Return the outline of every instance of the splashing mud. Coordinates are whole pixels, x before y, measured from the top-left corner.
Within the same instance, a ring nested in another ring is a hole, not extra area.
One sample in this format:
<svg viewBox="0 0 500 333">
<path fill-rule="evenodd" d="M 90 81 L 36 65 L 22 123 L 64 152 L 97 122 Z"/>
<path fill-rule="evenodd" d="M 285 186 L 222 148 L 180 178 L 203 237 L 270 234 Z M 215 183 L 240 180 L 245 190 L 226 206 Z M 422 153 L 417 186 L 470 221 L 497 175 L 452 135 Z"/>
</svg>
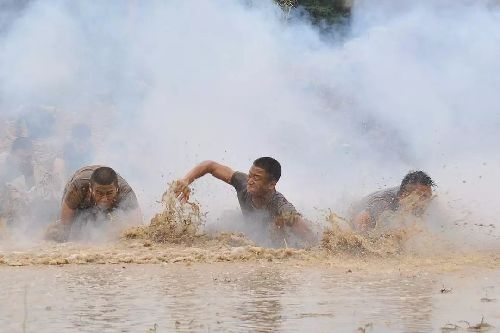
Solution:
<svg viewBox="0 0 500 333">
<path fill-rule="evenodd" d="M 170 206 L 166 204 L 164 211 L 153 218 L 151 225 L 128 229 L 119 241 L 104 243 L 66 243 L 60 244 L 49 242 L 22 245 L 5 240 L 0 243 L 0 265 L 16 266 L 35 265 L 98 264 L 121 264 L 130 263 L 145 264 L 178 263 L 253 262 L 272 262 L 296 265 L 332 266 L 349 271 L 353 269 L 366 271 L 372 273 L 376 271 L 396 271 L 410 275 L 423 271 L 452 271 L 470 267 L 500 269 L 500 254 L 496 251 L 434 251 L 429 248 L 427 252 L 407 251 L 408 245 L 417 236 L 409 231 L 399 231 L 376 238 L 372 235 L 360 235 L 333 225 L 325 231 L 320 245 L 307 249 L 285 248 L 269 248 L 258 246 L 242 234 L 234 233 L 223 233 L 211 235 L 201 232 L 200 215 L 196 215 L 196 223 L 188 224 L 186 217 L 200 210 L 191 206 L 184 206 L 191 212 L 181 211 L 177 205 Z M 181 215 L 185 219 L 177 219 Z M 176 234 L 168 234 L 169 230 Z M 180 237 L 175 240 L 174 235 Z"/>
<path fill-rule="evenodd" d="M 192 243 L 198 238 L 202 237 L 201 227 L 203 226 L 204 216 L 201 212 L 200 206 L 196 203 L 183 203 L 178 200 L 173 191 L 174 184 L 170 184 L 169 189 L 162 195 L 162 203 L 164 207 L 163 211 L 153 217 L 150 224 L 146 226 L 140 226 L 129 229 L 124 232 L 124 237 L 130 239 L 147 239 L 159 243 Z"/>
<path fill-rule="evenodd" d="M 401 255 L 410 253 L 423 254 L 431 246 L 434 251 L 438 249 L 444 249 L 446 242 L 425 229 L 422 224 L 415 221 L 408 223 L 407 215 L 403 214 L 388 216 L 378 223 L 376 227 L 371 231 L 362 233 L 354 231 L 349 222 L 332 211 L 326 217 L 326 222 L 330 225 L 323 232 L 321 243 L 322 248 L 333 254 L 346 254 L 356 256 L 388 256 Z"/>
<path fill-rule="evenodd" d="M 208 234 L 203 231 L 205 215 L 196 203 L 180 204 L 170 187 L 162 197 L 163 211 L 154 216 L 149 225 L 133 227 L 126 230 L 118 241 L 98 244 L 94 243 L 74 243 L 56 244 L 49 242 L 21 247 L 17 244 L 12 243 L 6 238 L 0 245 L 0 264 L 13 266 L 36 265 L 88 264 L 153 263 L 201 263 L 255 261 L 276 262 L 291 261 L 295 263 L 327 264 L 348 269 L 364 267 L 407 270 L 411 271 L 417 267 L 445 270 L 454 269 L 461 266 L 500 267 L 500 254 L 495 251 L 478 251 L 462 252 L 444 247 L 443 242 L 431 233 L 415 226 L 390 230 L 382 228 L 367 234 L 359 234 L 352 230 L 346 221 L 334 213 L 330 213 L 326 219 L 329 224 L 319 245 L 305 249 L 289 248 L 268 248 L 259 246 L 240 233 L 226 233 Z"/>
<path fill-rule="evenodd" d="M 151 223 L 145 226 L 138 226 L 127 229 L 117 241 L 102 243 L 72 243 L 57 244 L 50 242 L 31 244 L 18 244 L 8 237 L 8 230 L 1 232 L 4 240 L 0 244 L 0 264 L 12 266 L 81 264 L 168 263 L 258 262 L 281 262 L 288 261 L 297 264 L 326 264 L 347 269 L 397 269 L 410 272 L 419 267 L 425 269 L 452 270 L 462 266 L 500 267 L 500 255 L 496 252 L 459 252 L 444 248 L 434 235 L 414 225 L 393 229 L 379 228 L 367 234 L 359 234 L 352 230 L 346 220 L 331 212 L 326 219 L 330 226 L 323 232 L 322 241 L 316 246 L 303 249 L 293 248 L 268 248 L 259 246 L 240 233 L 222 233 L 210 234 L 203 231 L 205 215 L 197 203 L 182 203 L 175 197 L 171 185 L 162 198 L 163 210 L 152 218 Z"/>
<path fill-rule="evenodd" d="M 403 248 L 403 244 L 406 234 L 403 232 L 396 232 L 389 234 L 385 234 L 378 237 L 372 237 L 360 235 L 348 230 L 343 230 L 338 227 L 332 227 L 324 231 L 321 243 L 323 248 L 334 254 L 369 255 L 392 255 L 401 253 Z"/>
</svg>

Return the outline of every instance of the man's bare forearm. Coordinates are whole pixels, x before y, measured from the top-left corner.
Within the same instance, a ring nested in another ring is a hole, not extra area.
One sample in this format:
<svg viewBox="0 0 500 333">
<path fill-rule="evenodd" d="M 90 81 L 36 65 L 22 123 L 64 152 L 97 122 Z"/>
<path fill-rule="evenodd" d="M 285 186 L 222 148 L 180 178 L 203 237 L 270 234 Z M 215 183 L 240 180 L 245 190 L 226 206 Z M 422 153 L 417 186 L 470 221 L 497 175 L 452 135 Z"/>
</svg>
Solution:
<svg viewBox="0 0 500 333">
<path fill-rule="evenodd" d="M 216 178 L 223 181 L 227 183 L 231 183 L 231 178 L 234 172 L 230 167 L 217 163 L 218 162 L 208 160 L 200 163 L 185 175 L 183 181 L 187 183 L 187 185 L 191 184 L 195 180 L 209 173 Z"/>
<path fill-rule="evenodd" d="M 66 225 L 71 225 L 73 221 L 76 211 L 77 210 L 72 209 L 63 201 L 62 206 L 61 204 L 60 220 L 61 224 Z"/>
<path fill-rule="evenodd" d="M 314 234 L 310 228 L 309 227 L 305 219 L 301 218 L 300 218 L 293 224 L 292 229 L 292 231 L 298 236 L 304 240 L 312 244 L 316 242 L 316 238 Z"/>
<path fill-rule="evenodd" d="M 197 179 L 207 174 L 208 173 L 213 173 L 213 167 L 215 162 L 211 161 L 204 161 L 202 162 L 196 166 L 185 175 L 183 179 L 189 184 L 190 184 Z"/>
<path fill-rule="evenodd" d="M 189 200 L 190 192 L 189 185 L 197 179 L 209 173 L 216 178 L 230 184 L 234 171 L 230 168 L 226 166 L 213 161 L 208 160 L 203 162 L 202 162 L 189 171 L 182 179 L 177 180 L 174 184 L 173 190 L 175 194 L 181 202 L 186 202 Z"/>
</svg>

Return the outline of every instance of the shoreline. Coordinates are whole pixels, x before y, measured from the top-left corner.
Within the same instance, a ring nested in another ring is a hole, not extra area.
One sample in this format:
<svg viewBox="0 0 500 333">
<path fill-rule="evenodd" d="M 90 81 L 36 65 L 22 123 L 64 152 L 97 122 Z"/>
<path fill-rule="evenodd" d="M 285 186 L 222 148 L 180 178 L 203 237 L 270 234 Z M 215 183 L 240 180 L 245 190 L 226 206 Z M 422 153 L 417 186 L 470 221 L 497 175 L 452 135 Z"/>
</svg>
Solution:
<svg viewBox="0 0 500 333">
<path fill-rule="evenodd" d="M 198 245 L 155 244 L 145 241 L 122 240 L 114 243 L 91 244 L 77 243 L 66 243 L 62 244 L 46 242 L 23 248 L 13 246 L 6 248 L 0 247 L 0 267 L 27 266 L 63 265 L 164 264 L 182 264 L 186 265 L 222 263 L 270 263 L 303 266 L 335 267 L 341 270 L 365 270 L 371 272 L 399 272 L 404 273 L 449 272 L 467 269 L 500 269 L 500 250 L 479 250 L 463 252 L 439 252 L 432 254 L 409 253 L 381 255 L 354 255 L 342 253 L 332 253 L 318 247 L 307 249 L 279 248 L 268 248 L 251 245 L 233 246 L 208 241 Z"/>
</svg>

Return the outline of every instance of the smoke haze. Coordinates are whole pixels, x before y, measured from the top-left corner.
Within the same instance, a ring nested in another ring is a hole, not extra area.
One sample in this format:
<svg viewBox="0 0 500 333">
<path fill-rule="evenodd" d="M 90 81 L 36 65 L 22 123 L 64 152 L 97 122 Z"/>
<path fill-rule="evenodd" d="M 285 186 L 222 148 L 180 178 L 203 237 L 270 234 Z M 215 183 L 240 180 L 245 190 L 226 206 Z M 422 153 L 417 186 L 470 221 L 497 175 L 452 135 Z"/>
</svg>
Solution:
<svg viewBox="0 0 500 333">
<path fill-rule="evenodd" d="M 15 119 L 25 105 L 41 105 L 55 108 L 60 116 L 51 140 L 56 146 L 67 139 L 70 125 L 81 121 L 92 126 L 95 147 L 94 162 L 114 167 L 135 188 L 147 219 L 158 209 L 156 205 L 168 182 L 180 177 L 199 161 L 210 159 L 222 162 L 237 170 L 246 171 L 258 156 L 273 156 L 282 163 L 284 172 L 277 188 L 308 217 L 314 219 L 330 208 L 344 215 L 352 200 L 384 187 L 397 185 L 409 170 L 423 169 L 439 184 L 436 191 L 448 217 L 446 223 L 465 218 L 471 223 L 497 224 L 500 213 L 495 185 L 499 184 L 500 112 L 500 9 L 493 2 L 479 1 L 358 1 L 354 3 L 348 28 L 341 38 L 324 35 L 303 16 L 285 20 L 279 8 L 270 1 L 104 1 L 31 1 L 23 9 L 9 16 L 9 24 L 4 23 L 0 37 L 0 105 L 2 119 Z M 233 191 L 224 184 L 207 177 L 195 183 L 195 197 L 209 213 L 208 224 L 212 223 L 226 210 L 236 208 L 238 204 Z"/>
</svg>

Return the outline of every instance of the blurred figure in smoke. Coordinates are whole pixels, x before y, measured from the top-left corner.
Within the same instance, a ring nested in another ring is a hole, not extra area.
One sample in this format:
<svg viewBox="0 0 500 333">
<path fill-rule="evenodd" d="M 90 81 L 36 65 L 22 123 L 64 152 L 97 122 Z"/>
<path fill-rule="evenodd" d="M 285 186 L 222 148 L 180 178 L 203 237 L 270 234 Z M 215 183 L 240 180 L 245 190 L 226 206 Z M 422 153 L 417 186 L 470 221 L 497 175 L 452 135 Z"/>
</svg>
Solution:
<svg viewBox="0 0 500 333">
<path fill-rule="evenodd" d="M 55 131 L 57 110 L 52 107 L 31 106 L 27 107 L 23 107 L 18 111 L 22 114 L 16 119 L 15 126 L 15 137 L 27 137 L 31 140 L 33 147 L 32 158 L 35 171 L 34 176 L 35 190 L 39 195 L 45 199 L 49 198 L 54 199 L 58 197 L 63 184 L 58 178 L 57 172 L 59 172 L 55 166 L 56 158 L 58 154 L 59 146 Z"/>
<path fill-rule="evenodd" d="M 92 133 L 90 127 L 82 123 L 80 123 L 73 126 L 71 130 L 71 137 L 69 142 L 63 147 L 63 157 L 65 174 L 70 175 L 83 165 L 87 165 L 92 162 L 93 156 L 93 148 L 90 141 Z"/>
<path fill-rule="evenodd" d="M 254 161 L 250 169 L 248 174 L 232 170 L 230 167 L 211 161 L 204 161 L 187 173 L 185 177 L 177 181 L 174 188 L 175 194 L 183 201 L 187 201 L 189 198 L 190 191 L 188 186 L 195 180 L 209 173 L 213 176 L 233 186 L 236 190 L 238 199 L 242 212 L 245 217 L 250 219 L 273 223 L 279 229 L 289 228 L 296 235 L 309 242 L 314 242 L 314 236 L 306 222 L 291 203 L 279 192 L 275 188 L 281 176 L 281 166 L 278 161 L 270 157 L 261 157 Z"/>
<path fill-rule="evenodd" d="M 36 106 L 31 106 L 27 107 L 22 107 L 20 111 L 17 111 L 22 115 L 17 119 L 16 126 L 19 136 L 24 135 L 28 136 L 34 140 L 47 139 L 53 135 L 56 122 L 55 116 L 51 108 Z"/>
<path fill-rule="evenodd" d="M 0 161 L 0 219 L 4 220 L 6 224 L 11 225 L 23 215 L 27 213 L 29 191 L 34 185 L 33 146 L 32 141 L 28 138 L 21 137 L 15 140 L 11 147 L 10 153 L 6 156 L 4 161 Z"/>
<path fill-rule="evenodd" d="M 66 186 L 63 195 L 60 212 L 60 220 L 47 230 L 46 238 L 62 241 L 66 241 L 72 232 L 77 239 L 84 228 L 90 224 L 97 227 L 104 227 L 119 218 L 118 222 L 122 225 L 142 224 L 142 220 L 139 205 L 135 193 L 126 181 L 111 168 L 104 166 L 87 166 L 77 171 Z"/>
<path fill-rule="evenodd" d="M 57 217 L 60 197 L 60 192 L 63 187 L 65 178 L 57 168 L 56 163 L 59 147 L 59 141 L 56 137 L 56 116 L 60 114 L 56 108 L 48 106 L 31 105 L 21 107 L 17 112 L 19 115 L 15 121 L 16 137 L 24 136 L 29 137 L 33 145 L 32 156 L 32 165 L 34 169 L 34 174 L 33 181 L 26 185 L 30 190 L 22 194 L 22 198 L 27 208 L 18 211 L 18 218 L 19 222 L 24 221 L 25 223 L 16 223 L 17 226 L 23 224 L 26 228 L 22 232 L 25 234 L 29 232 L 36 233 Z"/>
<path fill-rule="evenodd" d="M 34 186 L 35 182 L 34 176 L 33 153 L 33 144 L 31 138 L 21 137 L 14 140 L 11 147 L 10 154 L 7 155 L 0 170 L 0 184 L 5 185 L 3 184 L 9 183 L 15 180 L 19 177 L 24 177 L 24 183 L 28 189 Z"/>
<path fill-rule="evenodd" d="M 400 212 L 414 215 L 418 217 L 423 215 L 432 197 L 432 187 L 435 185 L 432 179 L 423 171 L 414 171 L 408 173 L 404 178 L 400 186 L 387 189 L 375 192 L 362 199 L 355 212 L 352 223 L 357 230 L 364 232 L 374 229 L 386 212 Z"/>
</svg>

